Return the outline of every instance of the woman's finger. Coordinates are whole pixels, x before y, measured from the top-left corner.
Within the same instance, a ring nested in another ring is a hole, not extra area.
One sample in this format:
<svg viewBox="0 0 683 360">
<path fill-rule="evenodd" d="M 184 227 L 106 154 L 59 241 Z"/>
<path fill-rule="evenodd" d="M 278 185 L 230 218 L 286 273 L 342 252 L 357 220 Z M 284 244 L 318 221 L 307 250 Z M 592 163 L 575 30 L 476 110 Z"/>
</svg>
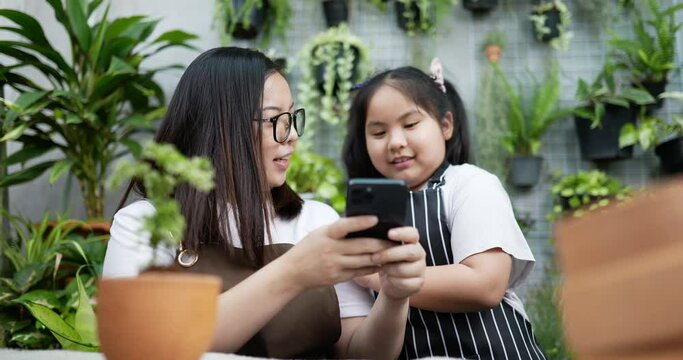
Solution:
<svg viewBox="0 0 683 360">
<path fill-rule="evenodd" d="M 337 243 L 340 253 L 348 255 L 366 254 L 373 253 L 377 253 L 395 246 L 391 241 L 369 238 L 351 238 L 349 239 L 340 239 Z"/>
<path fill-rule="evenodd" d="M 359 269 L 367 267 L 379 267 L 372 261 L 372 253 L 366 253 L 358 255 L 342 255 L 339 259 L 339 264 L 345 269 Z"/>
<path fill-rule="evenodd" d="M 327 236 L 337 239 L 343 238 L 349 233 L 367 229 L 377 224 L 378 220 L 376 216 L 366 215 L 368 216 L 357 216 L 341 218 L 328 226 L 326 230 Z"/>
<path fill-rule="evenodd" d="M 388 235 L 389 239 L 396 242 L 403 243 L 419 243 L 419 233 L 417 229 L 413 227 L 407 226 L 403 227 L 393 228 L 389 230 Z"/>
</svg>

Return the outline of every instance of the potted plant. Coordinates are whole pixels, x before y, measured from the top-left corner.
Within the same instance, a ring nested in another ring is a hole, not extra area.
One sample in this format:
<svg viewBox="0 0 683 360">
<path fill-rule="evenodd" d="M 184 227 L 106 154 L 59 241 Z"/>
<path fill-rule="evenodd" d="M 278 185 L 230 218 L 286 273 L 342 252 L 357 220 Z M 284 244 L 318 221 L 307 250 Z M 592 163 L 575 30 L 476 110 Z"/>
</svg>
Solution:
<svg viewBox="0 0 683 360">
<path fill-rule="evenodd" d="M 50 43 L 38 21 L 29 15 L 16 10 L 0 9 L 0 16 L 13 24 L 0 30 L 18 35 L 20 40 L 0 42 L 0 54 L 15 60 L 14 64 L 1 68 L 0 74 L 20 95 L 14 102 L 4 101 L 9 109 L 3 124 L 4 135 L 0 142 L 16 141 L 22 147 L 8 156 L 5 165 L 28 164 L 0 180 L 0 186 L 8 186 L 33 180 L 50 168 L 50 183 L 70 172 L 79 182 L 88 218 L 102 217 L 105 197 L 104 178 L 111 162 L 127 151 L 138 152 L 140 147 L 135 136 L 142 131 L 149 131 L 155 121 L 165 114 L 163 89 L 152 77 L 159 72 L 176 66 L 144 69 L 142 64 L 164 49 L 179 47 L 191 47 L 187 42 L 197 37 L 179 30 L 167 31 L 149 40 L 159 21 L 140 16 L 108 19 L 108 7 L 102 12 L 96 12 L 103 1 L 68 1 L 65 9 L 61 1 L 49 0 L 56 18 L 69 36 L 70 61 L 66 60 Z M 60 152 L 60 156 L 46 160 L 41 155 L 53 150 Z M 16 70 L 34 70 L 28 73 Z"/>
<path fill-rule="evenodd" d="M 48 226 L 50 213 L 46 213 L 38 224 L 30 220 L 2 211 L 2 217 L 8 220 L 15 236 L 0 236 L 0 262 L 4 265 L 0 281 L 0 344 L 4 347 L 27 349 L 44 349 L 59 348 L 83 351 L 98 351 L 99 344 L 95 331 L 95 319 L 91 299 L 95 290 L 95 280 L 100 273 L 104 258 L 105 246 L 102 237 L 92 236 L 85 238 L 74 234 L 77 223 L 59 214 L 52 227 Z"/>
<path fill-rule="evenodd" d="M 450 8 L 456 4 L 456 0 L 396 0 L 395 5 L 396 17 L 398 26 L 410 36 L 414 36 L 417 32 L 431 34 L 436 31 L 436 27 L 441 17 L 449 13 Z"/>
<path fill-rule="evenodd" d="M 672 121 L 668 122 L 658 116 L 646 116 L 642 118 L 638 127 L 633 124 L 626 124 L 621 130 L 619 141 L 620 147 L 630 146 L 639 144 L 643 150 L 649 150 L 653 149 L 660 159 L 661 166 L 665 173 L 676 173 L 683 172 L 683 116 L 675 115 L 672 117 Z M 683 93 L 678 92 L 662 93 L 661 97 L 671 97 L 679 100 L 683 100 Z"/>
<path fill-rule="evenodd" d="M 498 0 L 463 0 L 463 5 L 466 9 L 476 13 L 487 12 L 493 10 L 498 4 Z"/>
<path fill-rule="evenodd" d="M 537 5 L 533 6 L 532 13 L 530 17 L 537 40 L 544 42 L 549 42 L 552 47 L 558 50 L 567 50 L 570 41 L 573 35 L 569 30 L 571 23 L 571 14 L 565 4 L 562 0 L 555 0 L 547 1 L 543 0 Z"/>
<path fill-rule="evenodd" d="M 291 158 L 290 166 L 287 173 L 287 182 L 293 190 L 303 196 L 322 201 L 329 204 L 339 213 L 343 213 L 345 205 L 346 195 L 345 183 L 343 174 L 339 167 L 335 164 L 334 160 L 307 150 L 298 150 Z"/>
<path fill-rule="evenodd" d="M 274 36 L 286 42 L 286 32 L 290 24 L 292 10 L 288 0 L 215 0 L 214 7 L 214 21 L 221 34 L 221 43 L 225 45 L 229 44 L 233 37 L 240 39 L 254 39 L 261 33 L 261 46 L 267 46 Z"/>
<path fill-rule="evenodd" d="M 474 110 L 477 121 L 477 130 L 474 134 L 476 144 L 473 148 L 476 152 L 475 157 L 479 166 L 503 179 L 506 173 L 505 150 L 502 144 L 502 139 L 505 133 L 508 110 L 506 102 L 500 100 L 507 96 L 505 87 L 496 72 L 497 63 L 490 60 L 481 76 L 481 80 L 478 87 Z M 497 36 L 494 36 L 498 40 L 503 40 Z"/>
<path fill-rule="evenodd" d="M 549 220 L 554 220 L 563 215 L 567 214 L 577 217 L 581 216 L 587 212 L 609 205 L 611 200 L 623 201 L 630 198 L 631 188 L 615 178 L 609 176 L 602 171 L 596 170 L 591 171 L 580 171 L 574 175 L 562 176 L 555 174 L 555 180 L 551 190 L 551 194 L 553 198 L 553 208 L 552 212 L 549 216 Z"/>
<path fill-rule="evenodd" d="M 128 359 L 132 358 L 151 359 L 173 358 L 178 359 L 196 359 L 209 348 L 215 322 L 217 298 L 221 285 L 221 279 L 215 276 L 163 271 L 148 271 L 135 278 L 104 278 L 99 281 L 97 290 L 98 310 L 98 329 L 102 350 L 108 359 Z M 213 187 L 214 172 L 209 160 L 205 158 L 188 159 L 169 144 L 150 143 L 144 150 L 140 159 L 133 161 L 123 161 L 118 164 L 110 179 L 110 186 L 119 186 L 123 181 L 134 178 L 140 180 L 145 189 L 146 197 L 155 207 L 155 213 L 144 218 L 144 228 L 150 235 L 149 244 L 156 256 L 158 247 L 178 248 L 184 234 L 185 222 L 173 194 L 176 186 L 191 186 L 202 192 L 209 192 Z M 150 266 L 158 269 L 157 259 L 153 256 Z M 187 304 L 192 304 L 192 310 L 187 310 Z M 178 331 L 181 327 L 192 331 Z"/>
<path fill-rule="evenodd" d="M 321 119 L 332 125 L 339 124 L 348 109 L 350 102 L 350 91 L 353 84 L 358 83 L 365 79 L 370 73 L 370 66 L 367 48 L 360 39 L 350 33 L 345 23 L 317 35 L 305 44 L 299 56 L 299 62 L 301 70 L 301 79 L 298 84 L 298 96 L 300 104 L 307 110 L 307 129 L 315 129 L 315 124 Z"/>
<path fill-rule="evenodd" d="M 482 46 L 483 51 L 486 55 L 488 61 L 494 63 L 498 63 L 505 45 L 505 36 L 503 32 L 497 31 L 492 31 L 487 33 L 486 37 Z"/>
<path fill-rule="evenodd" d="M 628 158 L 632 156 L 632 147 L 620 148 L 618 139 L 621 128 L 628 123 L 634 123 L 637 114 L 636 107 L 654 102 L 652 96 L 646 91 L 619 83 L 615 76 L 616 66 L 607 60 L 599 76 L 590 84 L 579 78 L 576 97 L 582 104 L 574 109 L 575 124 L 581 152 L 583 158 L 589 160 L 611 160 Z"/>
<path fill-rule="evenodd" d="M 328 27 L 334 27 L 339 25 L 343 22 L 348 22 L 348 0 L 323 0 L 322 4 L 327 26 Z"/>
<path fill-rule="evenodd" d="M 507 102 L 509 107 L 507 115 L 507 129 L 502 139 L 503 146 L 511 157 L 511 166 L 508 181 L 515 186 L 528 187 L 535 185 L 539 181 L 542 159 L 539 155 L 542 137 L 550 126 L 558 120 L 571 113 L 570 109 L 558 108 L 560 97 L 560 88 L 559 71 L 557 62 L 553 62 L 543 82 L 535 84 L 534 89 L 530 92 L 530 96 L 524 98 L 515 91 L 500 69 L 495 65 L 496 72 L 502 81 L 507 94 Z"/>
<path fill-rule="evenodd" d="M 676 34 L 683 24 L 676 21 L 676 12 L 683 9 L 683 3 L 676 4 L 662 10 L 658 0 L 648 0 L 648 6 L 652 17 L 646 20 L 640 12 L 634 12 L 633 29 L 634 36 L 630 38 L 625 38 L 613 32 L 610 42 L 612 49 L 612 55 L 615 59 L 617 65 L 629 70 L 636 85 L 648 91 L 658 101 L 647 106 L 651 109 L 661 108 L 664 99 L 657 96 L 665 90 L 668 81 L 668 74 L 677 68 L 675 61 Z"/>
</svg>

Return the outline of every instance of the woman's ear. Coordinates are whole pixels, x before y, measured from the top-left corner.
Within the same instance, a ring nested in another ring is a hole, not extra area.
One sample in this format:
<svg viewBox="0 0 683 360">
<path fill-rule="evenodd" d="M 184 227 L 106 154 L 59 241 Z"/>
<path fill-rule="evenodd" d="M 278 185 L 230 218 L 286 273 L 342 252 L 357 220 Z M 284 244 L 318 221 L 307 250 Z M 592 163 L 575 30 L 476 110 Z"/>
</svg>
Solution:
<svg viewBox="0 0 683 360">
<path fill-rule="evenodd" d="M 454 120 L 453 113 L 449 111 L 444 116 L 441 121 L 442 135 L 443 133 L 444 140 L 448 141 L 452 137 L 454 129 Z"/>
</svg>

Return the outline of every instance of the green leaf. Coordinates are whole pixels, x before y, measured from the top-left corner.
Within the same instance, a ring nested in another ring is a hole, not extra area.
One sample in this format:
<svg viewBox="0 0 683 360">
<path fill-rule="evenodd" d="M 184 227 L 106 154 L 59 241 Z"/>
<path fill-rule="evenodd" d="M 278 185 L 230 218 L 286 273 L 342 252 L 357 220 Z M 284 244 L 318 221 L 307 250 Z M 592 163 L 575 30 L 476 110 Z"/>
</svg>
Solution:
<svg viewBox="0 0 683 360">
<path fill-rule="evenodd" d="M 142 153 L 142 147 L 137 141 L 130 139 L 126 139 L 121 141 L 121 142 L 132 154 L 135 158 L 139 158 Z"/>
<path fill-rule="evenodd" d="M 13 153 L 4 160 L 0 164 L 7 166 L 26 162 L 26 161 L 40 156 L 55 148 L 55 144 L 36 136 L 24 135 L 15 140 L 24 144 L 21 149 Z"/>
<path fill-rule="evenodd" d="M 166 41 L 177 44 L 196 39 L 199 37 L 194 34 L 188 33 L 184 31 L 178 30 L 173 30 L 165 32 L 155 39 L 152 43 L 158 43 Z"/>
<path fill-rule="evenodd" d="M 646 91 L 641 89 L 633 88 L 624 88 L 622 94 L 623 97 L 639 105 L 644 105 L 654 103 L 655 99 Z"/>
<path fill-rule="evenodd" d="M 68 17 L 71 31 L 75 36 L 82 49 L 89 49 L 91 45 L 91 32 L 86 20 L 85 11 L 80 0 L 66 0 L 66 10 Z"/>
<path fill-rule="evenodd" d="M 20 170 L 8 175 L 0 180 L 0 187 L 6 187 L 27 182 L 33 180 L 38 177 L 55 163 L 55 161 L 47 161 L 31 167 Z"/>
<path fill-rule="evenodd" d="M 114 19 L 109 26 L 106 35 L 108 40 L 110 40 L 120 36 L 122 34 L 128 29 L 139 23 L 147 17 L 139 15 L 137 16 L 125 17 Z M 136 38 L 131 37 L 132 40 Z"/>
<path fill-rule="evenodd" d="M 75 317 L 75 328 L 83 341 L 88 344 L 99 345 L 99 342 L 96 330 L 97 325 L 94 311 L 80 277 L 80 268 L 76 275 L 76 279 L 78 286 L 79 302 Z"/>
<path fill-rule="evenodd" d="M 19 11 L 7 9 L 0 9 L 0 15 L 12 21 L 20 27 L 16 32 L 20 34 L 30 41 L 39 45 L 49 47 L 50 45 L 39 22 L 34 18 L 29 15 Z"/>
<path fill-rule="evenodd" d="M 66 349 L 77 350 L 92 350 L 92 346 L 90 344 L 84 343 L 75 329 L 69 325 L 56 313 L 47 307 L 42 305 L 30 302 L 26 302 L 22 304 L 27 308 L 28 308 L 32 315 L 53 333 L 62 346 Z"/>
<path fill-rule="evenodd" d="M 27 123 L 23 123 L 6 133 L 1 139 L 0 137 L 0 142 L 12 141 L 18 139 L 28 127 L 30 125 Z"/>
<path fill-rule="evenodd" d="M 24 111 L 39 100 L 41 100 L 49 91 L 36 91 L 34 92 L 29 92 L 21 94 L 17 100 L 13 104 L 20 108 L 22 110 L 18 112 L 22 112 Z"/>
<path fill-rule="evenodd" d="M 89 51 L 90 60 L 94 67 L 99 63 L 99 57 L 105 37 L 108 22 L 107 21 L 108 14 L 110 7 L 111 3 L 109 3 L 100 21 L 97 32 L 95 36 L 95 40 L 91 47 Z"/>
<path fill-rule="evenodd" d="M 619 143 L 619 147 L 622 148 L 633 145 L 638 141 L 637 132 L 635 127 L 633 123 L 627 123 L 620 129 Z"/>
<path fill-rule="evenodd" d="M 30 302 L 42 305 L 52 309 L 56 309 L 61 307 L 61 304 L 57 298 L 54 291 L 42 289 L 33 290 L 24 294 L 14 301 L 24 304 L 22 303 Z"/>
<path fill-rule="evenodd" d="M 56 162 L 52 168 L 49 179 L 49 184 L 53 184 L 62 176 L 68 171 L 70 170 L 74 161 L 67 159 Z"/>
<path fill-rule="evenodd" d="M 42 279 L 46 266 L 45 264 L 41 263 L 31 263 L 26 265 L 15 273 L 13 277 L 13 281 L 17 291 L 20 293 L 24 293 L 35 284 Z"/>
</svg>

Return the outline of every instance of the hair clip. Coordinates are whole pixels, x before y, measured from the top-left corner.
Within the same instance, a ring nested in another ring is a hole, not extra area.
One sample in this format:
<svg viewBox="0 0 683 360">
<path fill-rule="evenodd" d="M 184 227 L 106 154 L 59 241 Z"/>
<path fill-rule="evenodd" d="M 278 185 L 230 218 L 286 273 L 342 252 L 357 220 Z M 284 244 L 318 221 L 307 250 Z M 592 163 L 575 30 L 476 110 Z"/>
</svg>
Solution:
<svg viewBox="0 0 683 360">
<path fill-rule="evenodd" d="M 441 63 L 438 57 L 435 57 L 432 61 L 430 67 L 432 77 L 443 93 L 446 93 L 446 88 L 444 83 L 443 68 Z"/>
<path fill-rule="evenodd" d="M 364 81 L 352 85 L 350 89 L 352 91 L 358 90 L 365 86 L 365 85 L 367 82 L 368 81 Z"/>
</svg>

